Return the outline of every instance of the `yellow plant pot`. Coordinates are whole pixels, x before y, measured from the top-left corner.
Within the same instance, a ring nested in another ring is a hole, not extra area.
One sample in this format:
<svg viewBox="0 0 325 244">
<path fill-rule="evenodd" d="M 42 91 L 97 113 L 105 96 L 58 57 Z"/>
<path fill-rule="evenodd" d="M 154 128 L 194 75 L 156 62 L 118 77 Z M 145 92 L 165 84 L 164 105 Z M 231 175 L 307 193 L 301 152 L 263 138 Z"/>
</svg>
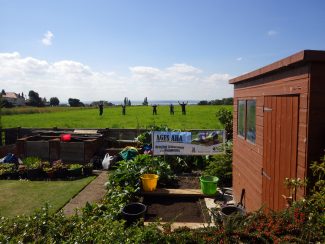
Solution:
<svg viewBox="0 0 325 244">
<path fill-rule="evenodd" d="M 143 190 L 147 192 L 154 191 L 156 189 L 158 178 L 159 178 L 158 175 L 154 174 L 144 174 L 140 176 L 142 183 Z"/>
</svg>

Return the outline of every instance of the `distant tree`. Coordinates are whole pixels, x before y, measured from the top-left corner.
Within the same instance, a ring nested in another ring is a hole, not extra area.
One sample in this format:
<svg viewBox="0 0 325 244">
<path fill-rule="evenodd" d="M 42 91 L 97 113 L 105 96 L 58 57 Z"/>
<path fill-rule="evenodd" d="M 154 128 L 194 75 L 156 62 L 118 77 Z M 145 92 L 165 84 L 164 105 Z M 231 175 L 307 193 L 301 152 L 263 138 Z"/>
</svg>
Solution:
<svg viewBox="0 0 325 244">
<path fill-rule="evenodd" d="M 70 98 L 69 97 L 68 102 L 71 107 L 82 107 L 85 105 L 81 102 L 79 101 L 81 100 L 74 98 Z"/>
<path fill-rule="evenodd" d="M 209 102 L 205 100 L 201 100 L 203 101 L 199 101 L 198 105 L 209 105 Z"/>
<path fill-rule="evenodd" d="M 147 106 L 148 106 L 148 102 L 147 97 L 145 97 L 143 102 L 142 105 Z"/>
<path fill-rule="evenodd" d="M 124 104 L 125 106 L 128 105 L 128 98 L 126 96 L 124 99 Z"/>
<path fill-rule="evenodd" d="M 51 97 L 50 100 L 50 106 L 58 106 L 60 103 L 59 99 L 56 97 Z"/>
<path fill-rule="evenodd" d="M 32 90 L 30 90 L 28 95 L 29 97 L 29 102 L 28 100 L 27 105 L 31 106 L 35 106 L 40 107 L 44 106 L 44 104 L 42 98 L 40 98 L 38 93 Z"/>
<path fill-rule="evenodd" d="M 114 104 L 112 102 L 104 101 L 104 106 L 113 106 Z"/>
<path fill-rule="evenodd" d="M 0 107 L 3 108 L 10 108 L 14 107 L 14 105 L 8 101 L 3 99 L 1 99 L 0 102 Z"/>
<path fill-rule="evenodd" d="M 230 98 L 224 98 L 223 100 L 223 104 L 226 105 L 233 105 L 233 97 L 228 97 Z"/>
<path fill-rule="evenodd" d="M 4 89 L 2 89 L 1 94 L 2 95 L 6 95 L 6 93 Z"/>
<path fill-rule="evenodd" d="M 128 106 L 131 106 L 131 100 L 128 100 Z"/>
<path fill-rule="evenodd" d="M 47 99 L 44 97 L 42 100 L 42 101 L 44 105 L 44 107 L 47 103 Z"/>
</svg>

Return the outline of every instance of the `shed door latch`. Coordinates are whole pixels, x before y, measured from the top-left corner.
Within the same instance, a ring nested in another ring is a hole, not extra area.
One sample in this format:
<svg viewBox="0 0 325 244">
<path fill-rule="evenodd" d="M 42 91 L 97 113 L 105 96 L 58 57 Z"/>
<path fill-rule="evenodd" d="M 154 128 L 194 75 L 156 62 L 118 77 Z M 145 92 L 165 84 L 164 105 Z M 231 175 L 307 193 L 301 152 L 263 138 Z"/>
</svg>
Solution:
<svg viewBox="0 0 325 244">
<path fill-rule="evenodd" d="M 264 106 L 263 108 L 263 112 L 271 112 L 272 110 L 272 108 L 269 108 Z"/>
<path fill-rule="evenodd" d="M 264 176 L 269 180 L 271 180 L 271 177 L 265 172 L 263 168 L 262 167 L 261 174 L 262 172 L 262 176 Z"/>
</svg>

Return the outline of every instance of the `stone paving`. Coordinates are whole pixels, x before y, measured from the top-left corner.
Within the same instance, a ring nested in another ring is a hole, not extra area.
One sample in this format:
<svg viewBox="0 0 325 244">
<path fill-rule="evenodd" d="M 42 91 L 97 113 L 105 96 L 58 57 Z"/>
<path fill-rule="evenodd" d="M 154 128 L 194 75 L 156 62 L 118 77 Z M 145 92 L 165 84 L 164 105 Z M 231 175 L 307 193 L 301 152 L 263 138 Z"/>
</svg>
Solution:
<svg viewBox="0 0 325 244">
<path fill-rule="evenodd" d="M 76 213 L 76 210 L 78 213 L 78 209 L 84 207 L 88 201 L 90 203 L 100 202 L 101 200 L 104 196 L 106 192 L 106 189 L 104 185 L 108 180 L 108 176 L 107 171 L 96 171 L 93 173 L 99 175 L 89 184 L 77 195 L 73 198 L 63 207 L 63 211 L 65 215 L 70 216 Z"/>
</svg>

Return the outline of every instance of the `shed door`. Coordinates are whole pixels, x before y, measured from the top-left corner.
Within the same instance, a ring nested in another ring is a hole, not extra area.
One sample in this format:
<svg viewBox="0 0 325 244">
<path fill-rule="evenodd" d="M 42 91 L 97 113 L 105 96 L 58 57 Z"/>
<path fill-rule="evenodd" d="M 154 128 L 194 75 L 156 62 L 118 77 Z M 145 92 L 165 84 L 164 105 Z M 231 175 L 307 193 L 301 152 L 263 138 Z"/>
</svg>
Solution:
<svg viewBox="0 0 325 244">
<path fill-rule="evenodd" d="M 263 153 L 262 186 L 262 200 L 266 207 L 275 210 L 279 210 L 285 208 L 286 204 L 285 198 L 281 195 L 289 196 L 289 192 L 284 183 L 285 178 L 296 178 L 297 164 L 298 125 L 298 114 L 299 96 L 266 96 L 264 102 L 264 110 Z"/>
</svg>

